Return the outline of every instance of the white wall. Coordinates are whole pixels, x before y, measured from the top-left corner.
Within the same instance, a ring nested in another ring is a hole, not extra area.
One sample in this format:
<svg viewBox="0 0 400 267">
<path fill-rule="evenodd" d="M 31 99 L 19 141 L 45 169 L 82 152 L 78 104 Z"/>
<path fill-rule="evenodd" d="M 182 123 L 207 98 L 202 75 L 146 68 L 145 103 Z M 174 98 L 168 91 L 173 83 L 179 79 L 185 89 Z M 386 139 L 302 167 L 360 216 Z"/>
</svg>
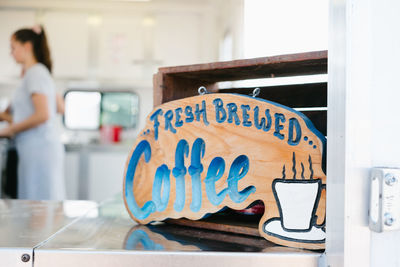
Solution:
<svg viewBox="0 0 400 267">
<path fill-rule="evenodd" d="M 220 50 L 219 55 L 219 59 L 224 61 L 229 60 L 241 59 L 244 58 L 244 26 L 245 20 L 244 5 L 247 0 L 243 1 L 233 0 L 226 0 L 224 1 L 217 1 L 214 3 L 215 9 L 219 10 L 220 14 L 218 17 L 218 36 Z M 224 47 L 223 45 L 224 38 L 228 38 L 231 51 L 223 51 Z"/>
<path fill-rule="evenodd" d="M 35 20 L 35 12 L 27 10 L 0 10 L 0 82 L 0 103 L 1 101 L 0 109 L 6 108 L 8 102 L 11 97 L 16 84 L 16 80 L 20 77 L 20 68 L 15 62 L 12 57 L 10 53 L 10 45 L 9 41 L 12 34 L 15 30 L 21 27 L 25 27 L 33 24 Z"/>
<path fill-rule="evenodd" d="M 400 128 L 398 105 L 400 94 L 398 87 L 398 71 L 400 36 L 396 34 L 399 23 L 400 2 L 393 0 L 330 0 L 330 40 L 328 64 L 329 81 L 328 86 L 328 136 L 327 211 L 327 265 L 333 267 L 346 266 L 400 266 L 400 232 L 373 233 L 368 229 L 369 190 L 370 172 L 372 167 L 400 167 L 398 132 Z"/>
<path fill-rule="evenodd" d="M 10 51 L 10 39 L 13 32 L 18 28 L 33 25 L 35 18 L 35 12 L 33 11 L 19 10 L 21 11 L 13 10 L 0 10 L 0 35 L 1 39 L 0 50 L 0 66 L 1 76 L 10 78 L 14 78 L 18 77 L 20 73 L 20 69 L 11 56 Z"/>
<path fill-rule="evenodd" d="M 400 149 L 399 134 L 400 130 L 399 105 L 400 94 L 398 77 L 400 57 L 400 36 L 397 32 L 400 25 L 400 2 L 395 0 L 371 0 L 365 5 L 370 5 L 371 9 L 371 21 L 370 26 L 371 36 L 370 53 L 371 60 L 369 61 L 372 75 L 370 79 L 372 88 L 371 99 L 372 140 L 371 154 L 372 166 L 385 166 L 395 168 L 400 168 L 400 158 L 399 153 Z M 377 233 L 371 233 L 371 267 L 390 266 L 400 266 L 400 231 L 395 232 Z"/>
<path fill-rule="evenodd" d="M 89 26 L 87 22 L 88 14 L 84 12 L 52 11 L 42 13 L 38 21 L 38 22 L 42 23 L 46 30 L 54 64 L 53 74 L 57 78 L 63 78 L 84 79 L 88 75 L 89 31 Z"/>
<path fill-rule="evenodd" d="M 281 0 L 277 1 L 271 0 L 245 0 L 244 13 L 245 18 L 244 29 L 244 47 L 245 57 L 250 58 L 264 56 L 269 56 L 323 50 L 328 49 L 328 0 Z"/>
</svg>

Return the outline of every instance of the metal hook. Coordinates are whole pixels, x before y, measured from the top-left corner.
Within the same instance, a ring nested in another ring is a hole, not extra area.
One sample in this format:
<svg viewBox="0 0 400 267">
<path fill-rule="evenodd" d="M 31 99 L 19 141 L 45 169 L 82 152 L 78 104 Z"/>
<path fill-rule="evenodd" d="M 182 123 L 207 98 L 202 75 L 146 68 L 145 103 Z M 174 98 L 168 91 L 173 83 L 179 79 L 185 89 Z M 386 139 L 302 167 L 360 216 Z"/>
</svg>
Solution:
<svg viewBox="0 0 400 267">
<path fill-rule="evenodd" d="M 208 94 L 208 92 L 206 88 L 207 87 L 202 86 L 198 88 L 198 92 L 200 96 L 201 95 Z"/>
<path fill-rule="evenodd" d="M 252 93 L 252 97 L 254 97 L 254 98 L 258 96 L 260 93 L 260 87 L 259 89 L 258 87 L 254 89 Z"/>
</svg>

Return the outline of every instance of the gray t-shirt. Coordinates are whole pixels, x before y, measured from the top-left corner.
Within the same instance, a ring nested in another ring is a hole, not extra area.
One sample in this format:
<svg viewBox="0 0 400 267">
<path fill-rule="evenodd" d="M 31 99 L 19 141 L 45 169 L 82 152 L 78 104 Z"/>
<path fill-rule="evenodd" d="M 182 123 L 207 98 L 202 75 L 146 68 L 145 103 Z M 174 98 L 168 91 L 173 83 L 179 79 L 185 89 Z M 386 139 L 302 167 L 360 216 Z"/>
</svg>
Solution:
<svg viewBox="0 0 400 267">
<path fill-rule="evenodd" d="M 20 85 L 15 92 L 11 107 L 12 107 L 13 122 L 16 123 L 20 122 L 31 116 L 34 112 L 34 106 L 31 97 L 33 93 L 38 93 L 46 95 L 47 99 L 49 118 L 46 122 L 28 130 L 18 133 L 15 138 L 16 143 L 29 142 L 51 141 L 49 142 L 59 141 L 59 135 L 56 123 L 56 91 L 54 82 L 47 68 L 42 63 L 38 63 L 27 70 Z"/>
</svg>

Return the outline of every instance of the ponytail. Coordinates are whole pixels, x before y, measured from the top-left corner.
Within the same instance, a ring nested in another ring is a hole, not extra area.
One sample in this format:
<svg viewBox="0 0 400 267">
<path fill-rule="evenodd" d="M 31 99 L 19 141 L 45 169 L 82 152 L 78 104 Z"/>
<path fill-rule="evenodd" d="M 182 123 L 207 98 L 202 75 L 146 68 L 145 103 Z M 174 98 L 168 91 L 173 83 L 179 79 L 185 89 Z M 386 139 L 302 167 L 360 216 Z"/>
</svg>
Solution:
<svg viewBox="0 0 400 267">
<path fill-rule="evenodd" d="M 32 44 L 33 52 L 35 59 L 39 62 L 46 66 L 50 73 L 52 72 L 52 63 L 50 55 L 50 52 L 45 32 L 42 26 L 35 26 L 34 28 L 30 29 L 27 28 L 16 31 L 13 35 L 18 42 L 24 43 L 29 42 Z"/>
</svg>

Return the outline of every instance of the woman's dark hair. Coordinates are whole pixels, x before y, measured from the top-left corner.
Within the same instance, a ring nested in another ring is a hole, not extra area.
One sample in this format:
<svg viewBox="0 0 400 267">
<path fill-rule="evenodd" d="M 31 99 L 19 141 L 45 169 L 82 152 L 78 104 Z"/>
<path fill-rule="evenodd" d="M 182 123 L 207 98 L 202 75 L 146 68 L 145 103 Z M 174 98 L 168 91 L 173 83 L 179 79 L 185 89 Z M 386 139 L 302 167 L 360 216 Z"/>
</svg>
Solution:
<svg viewBox="0 0 400 267">
<path fill-rule="evenodd" d="M 31 42 L 33 49 L 33 53 L 37 61 L 45 65 L 48 69 L 51 74 L 52 68 L 52 63 L 49 49 L 47 41 L 46 35 L 42 26 L 40 26 L 39 30 L 34 31 L 33 29 L 26 28 L 16 31 L 13 35 L 17 41 L 22 43 Z"/>
</svg>

